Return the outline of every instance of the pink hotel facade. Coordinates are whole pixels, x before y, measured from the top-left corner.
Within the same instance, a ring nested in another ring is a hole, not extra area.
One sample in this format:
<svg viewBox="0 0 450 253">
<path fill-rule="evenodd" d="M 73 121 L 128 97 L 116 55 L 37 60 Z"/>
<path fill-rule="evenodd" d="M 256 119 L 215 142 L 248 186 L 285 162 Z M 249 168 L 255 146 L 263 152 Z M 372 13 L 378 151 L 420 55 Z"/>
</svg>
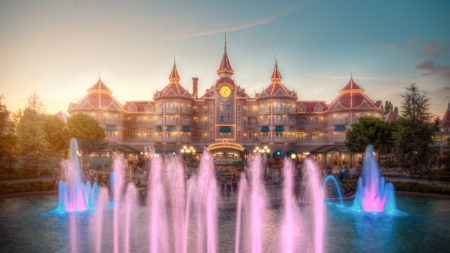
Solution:
<svg viewBox="0 0 450 253">
<path fill-rule="evenodd" d="M 257 147 L 267 146 L 273 155 L 281 155 L 295 153 L 300 157 L 312 153 L 315 159 L 322 163 L 333 167 L 357 165 L 359 157 L 349 153 L 344 146 L 346 131 L 362 116 L 382 117 L 382 106 L 365 95 L 365 90 L 351 78 L 338 93 L 337 97 L 330 103 L 323 101 L 309 101 L 299 100 L 296 92 L 291 90 L 284 84 L 276 62 L 269 83 L 263 91 L 251 97 L 232 79 L 233 71 L 225 48 L 221 63 L 217 71 L 218 77 L 214 85 L 207 89 L 204 94 L 198 94 L 198 78 L 192 77 L 192 93 L 181 84 L 177 68 L 174 62 L 169 78 L 169 82 L 163 89 L 153 93 L 153 100 L 141 101 L 128 101 L 123 104 L 113 97 L 112 92 L 104 82 L 100 79 L 87 90 L 87 94 L 76 103 L 70 103 L 68 110 L 69 114 L 86 113 L 96 118 L 105 129 L 106 139 L 111 147 L 118 146 L 126 146 L 141 153 L 145 146 L 152 145 L 159 153 L 178 152 L 185 145 L 194 146 L 198 152 L 214 143 L 233 143 L 250 153 Z"/>
</svg>

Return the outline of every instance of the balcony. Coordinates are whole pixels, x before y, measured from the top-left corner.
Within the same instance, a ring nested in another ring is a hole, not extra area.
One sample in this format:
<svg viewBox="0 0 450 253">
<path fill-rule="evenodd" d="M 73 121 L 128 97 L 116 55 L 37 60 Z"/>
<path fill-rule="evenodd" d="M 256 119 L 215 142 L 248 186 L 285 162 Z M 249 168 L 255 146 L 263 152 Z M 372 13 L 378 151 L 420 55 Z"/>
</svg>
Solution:
<svg viewBox="0 0 450 253">
<path fill-rule="evenodd" d="M 182 118 L 181 120 L 181 124 L 184 125 L 191 125 L 192 123 L 192 122 L 191 118 L 186 118 L 188 119 Z"/>
<path fill-rule="evenodd" d="M 113 119 L 105 118 L 104 120 L 105 124 L 115 124 L 115 125 L 119 124 L 119 120 L 117 119 Z"/>
<path fill-rule="evenodd" d="M 259 139 L 260 142 L 269 142 L 270 140 L 270 136 L 260 136 Z"/>
<path fill-rule="evenodd" d="M 286 142 L 286 137 L 282 136 L 283 137 L 274 137 L 274 142 Z"/>
<path fill-rule="evenodd" d="M 260 119 L 258 122 L 259 125 L 262 126 L 260 125 L 265 125 L 266 126 L 270 124 L 270 120 L 268 119 Z"/>
<path fill-rule="evenodd" d="M 165 113 L 168 114 L 176 114 L 177 112 L 176 108 L 166 108 Z"/>
<path fill-rule="evenodd" d="M 276 125 L 285 125 L 286 121 L 285 118 L 274 118 L 273 120 L 273 124 Z"/>
<path fill-rule="evenodd" d="M 191 140 L 191 136 L 189 135 L 182 135 L 181 137 L 181 141 L 184 142 L 190 142 Z"/>
<path fill-rule="evenodd" d="M 348 119 L 345 117 L 343 118 L 332 118 L 331 124 L 339 125 L 343 125 L 347 124 Z"/>
<path fill-rule="evenodd" d="M 192 114 L 193 112 L 193 110 L 191 108 L 187 107 L 188 108 L 184 107 L 181 107 L 181 113 L 184 114 Z"/>
<path fill-rule="evenodd" d="M 162 118 L 155 118 L 154 120 L 154 124 L 157 125 L 162 125 Z"/>
<path fill-rule="evenodd" d="M 166 123 L 165 121 L 166 125 L 176 125 L 177 123 L 177 119 L 175 118 L 166 118 Z"/>
<path fill-rule="evenodd" d="M 282 114 L 286 113 L 286 111 L 284 107 L 280 108 L 273 108 L 272 112 L 275 114 Z"/>
<path fill-rule="evenodd" d="M 177 137 L 175 136 L 166 136 L 165 139 L 165 141 L 170 143 L 177 142 Z"/>
</svg>

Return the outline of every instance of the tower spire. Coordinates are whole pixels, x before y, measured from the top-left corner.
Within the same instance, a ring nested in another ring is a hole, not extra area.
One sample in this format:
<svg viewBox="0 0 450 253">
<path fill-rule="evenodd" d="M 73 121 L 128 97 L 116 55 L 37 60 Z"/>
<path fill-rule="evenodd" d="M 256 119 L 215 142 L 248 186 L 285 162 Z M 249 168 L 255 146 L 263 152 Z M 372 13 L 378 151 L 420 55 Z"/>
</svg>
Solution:
<svg viewBox="0 0 450 253">
<path fill-rule="evenodd" d="M 273 84 L 277 84 L 281 83 L 282 77 L 278 67 L 277 60 L 277 59 L 276 57 L 275 64 L 271 78 L 271 80 Z"/>
<path fill-rule="evenodd" d="M 224 51 L 226 54 L 227 50 L 227 46 L 226 42 L 227 42 L 226 36 L 226 32 L 225 31 L 224 41 L 225 39 L 224 44 Z"/>
<path fill-rule="evenodd" d="M 224 46 L 224 52 L 221 63 L 218 70 L 217 69 L 217 74 L 222 75 L 220 74 L 230 75 L 234 74 L 234 72 L 229 61 L 227 54 L 226 36 L 226 32 L 224 37 L 225 41 Z"/>
<path fill-rule="evenodd" d="M 175 56 L 174 59 L 174 63 L 172 69 L 172 70 L 169 77 L 170 83 L 178 83 L 180 79 L 177 69 L 176 65 Z"/>
</svg>

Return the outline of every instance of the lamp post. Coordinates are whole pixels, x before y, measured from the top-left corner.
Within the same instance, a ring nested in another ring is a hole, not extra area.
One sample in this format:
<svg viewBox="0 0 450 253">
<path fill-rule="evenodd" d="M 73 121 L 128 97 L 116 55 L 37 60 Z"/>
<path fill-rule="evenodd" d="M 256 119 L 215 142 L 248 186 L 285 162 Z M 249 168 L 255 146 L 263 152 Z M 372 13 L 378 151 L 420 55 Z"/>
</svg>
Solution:
<svg viewBox="0 0 450 253">
<path fill-rule="evenodd" d="M 270 150 L 266 144 L 265 146 L 261 148 L 257 146 L 254 148 L 253 153 L 258 153 L 262 156 L 264 156 L 266 153 L 268 157 L 270 153 Z M 264 166 L 264 178 L 266 177 L 267 173 L 267 163 L 265 163 Z"/>
<path fill-rule="evenodd" d="M 192 161 L 194 156 L 196 152 L 195 148 L 192 146 L 188 146 L 184 145 L 180 150 L 180 151 L 182 155 L 184 160 L 188 156 L 186 155 L 191 155 L 190 161 L 191 161 L 190 165 L 192 168 Z"/>
</svg>

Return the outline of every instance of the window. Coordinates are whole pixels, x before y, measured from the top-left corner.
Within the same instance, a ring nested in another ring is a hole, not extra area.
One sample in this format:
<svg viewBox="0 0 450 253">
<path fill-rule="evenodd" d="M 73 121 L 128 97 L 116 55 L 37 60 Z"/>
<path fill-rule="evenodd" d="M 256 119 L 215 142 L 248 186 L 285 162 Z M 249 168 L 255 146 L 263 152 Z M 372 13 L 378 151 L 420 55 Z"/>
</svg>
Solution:
<svg viewBox="0 0 450 253">
<path fill-rule="evenodd" d="M 220 111 L 223 111 L 223 105 L 220 105 Z"/>
<path fill-rule="evenodd" d="M 240 139 L 240 131 L 237 131 L 237 139 Z"/>
<path fill-rule="evenodd" d="M 237 110 L 239 113 L 241 109 L 240 105 L 237 105 Z"/>
<path fill-rule="evenodd" d="M 227 115 L 226 117 L 226 121 L 228 122 L 232 122 L 231 121 L 230 115 Z"/>
<path fill-rule="evenodd" d="M 229 104 L 227 104 L 226 107 L 227 112 L 230 112 L 231 110 L 231 105 Z"/>
<path fill-rule="evenodd" d="M 237 122 L 240 122 L 240 118 L 241 119 L 239 115 L 237 118 Z"/>
</svg>

